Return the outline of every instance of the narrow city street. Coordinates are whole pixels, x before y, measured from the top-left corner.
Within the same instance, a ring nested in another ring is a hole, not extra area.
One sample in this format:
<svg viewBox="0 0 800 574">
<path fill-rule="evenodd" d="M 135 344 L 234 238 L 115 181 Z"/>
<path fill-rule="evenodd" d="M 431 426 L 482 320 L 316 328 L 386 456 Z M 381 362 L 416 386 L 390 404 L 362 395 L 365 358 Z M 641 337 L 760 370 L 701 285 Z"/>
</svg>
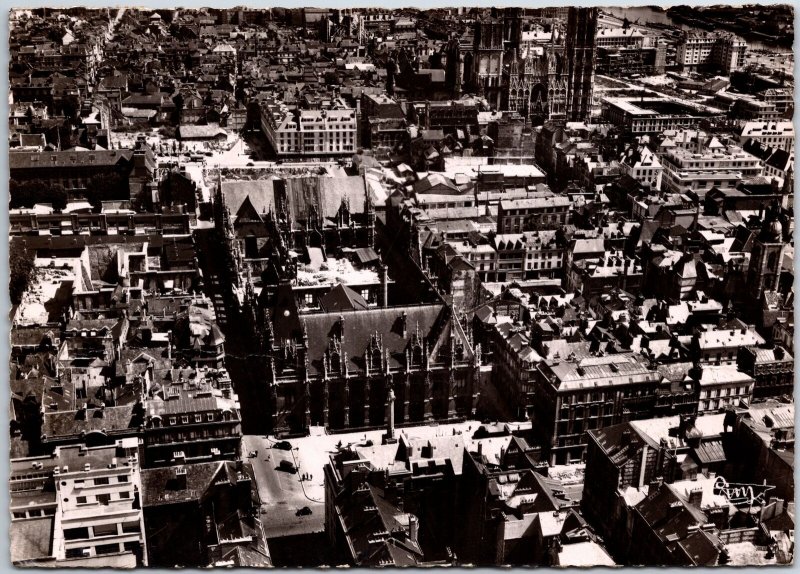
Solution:
<svg viewBox="0 0 800 574">
<path fill-rule="evenodd" d="M 253 466 L 258 486 L 259 495 L 262 501 L 261 516 L 267 538 L 273 538 L 324 531 L 324 499 L 323 474 L 321 466 L 312 470 L 299 461 L 295 451 L 274 448 L 275 440 L 261 435 L 245 435 L 242 442 L 242 453 Z M 307 472 L 314 475 L 316 486 L 312 488 L 311 481 L 301 481 L 302 476 Z M 297 468 L 296 472 L 280 469 L 281 462 L 289 462 Z M 307 506 L 313 512 L 309 515 L 297 516 L 297 511 Z M 254 458 L 249 455 L 253 452 L 257 453 Z"/>
</svg>

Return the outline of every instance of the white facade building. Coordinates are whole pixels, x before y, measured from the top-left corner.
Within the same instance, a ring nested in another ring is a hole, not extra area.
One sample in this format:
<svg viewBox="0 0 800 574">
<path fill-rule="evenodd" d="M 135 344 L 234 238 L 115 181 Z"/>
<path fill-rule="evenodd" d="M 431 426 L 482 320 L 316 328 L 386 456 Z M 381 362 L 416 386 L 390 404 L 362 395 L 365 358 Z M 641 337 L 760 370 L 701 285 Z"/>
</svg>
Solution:
<svg viewBox="0 0 800 574">
<path fill-rule="evenodd" d="M 732 146 L 725 148 L 704 148 L 700 145 L 697 150 L 673 148 L 661 157 L 663 172 L 662 184 L 665 191 L 681 193 L 695 191 L 701 196 L 715 187 L 722 190 L 734 189 L 742 179 L 762 175 L 763 168 L 759 159 L 745 152 L 740 148 Z"/>
<path fill-rule="evenodd" d="M 728 74 L 744 66 L 747 53 L 747 44 L 745 40 L 731 34 L 712 34 L 690 33 L 677 44 L 677 63 L 682 70 L 696 71 L 700 68 L 716 68 Z"/>
<path fill-rule="evenodd" d="M 290 110 L 284 105 L 262 105 L 261 116 L 261 129 L 278 156 L 303 155 L 307 156 L 326 155 L 352 155 L 357 149 L 357 137 L 358 124 L 355 109 Z"/>
<path fill-rule="evenodd" d="M 661 190 L 663 167 L 655 153 L 650 150 L 647 146 L 640 146 L 639 150 L 631 148 L 624 153 L 620 161 L 620 165 L 623 171 L 644 186 L 648 186 L 654 190 Z"/>
<path fill-rule="evenodd" d="M 739 141 L 743 145 L 752 140 L 759 142 L 762 147 L 769 147 L 788 151 L 792 151 L 794 147 L 794 137 L 795 135 L 793 123 L 789 121 L 772 122 L 754 121 L 745 124 L 739 136 Z"/>
</svg>

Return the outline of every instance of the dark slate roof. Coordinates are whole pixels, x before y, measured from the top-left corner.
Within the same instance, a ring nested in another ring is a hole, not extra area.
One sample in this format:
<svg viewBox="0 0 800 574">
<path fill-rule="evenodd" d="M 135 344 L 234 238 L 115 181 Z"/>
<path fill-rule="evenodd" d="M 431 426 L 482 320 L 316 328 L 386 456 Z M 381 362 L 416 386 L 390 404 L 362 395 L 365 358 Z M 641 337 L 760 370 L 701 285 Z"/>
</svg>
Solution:
<svg viewBox="0 0 800 574">
<path fill-rule="evenodd" d="M 338 284 L 322 297 L 319 302 L 321 308 L 325 311 L 330 313 L 340 311 L 351 311 L 368 309 L 369 306 L 362 296 L 346 285 Z"/>
<path fill-rule="evenodd" d="M 134 422 L 134 406 L 130 406 L 110 407 L 103 409 L 91 409 L 74 411 L 52 412 L 46 412 L 43 418 L 42 433 L 50 438 L 59 437 L 70 437 L 79 435 L 83 432 L 87 433 L 104 429 L 108 433 L 128 429 L 135 431 L 138 427 Z"/>
<path fill-rule="evenodd" d="M 628 422 L 608 427 L 587 431 L 594 437 L 598 444 L 605 452 L 613 464 L 618 467 L 622 467 L 630 458 L 634 457 L 641 448 L 646 445 L 652 448 L 657 449 L 659 445 L 644 433 L 641 433 Z M 624 445 L 623 436 L 627 430 L 629 433 L 629 442 Z"/>
<path fill-rule="evenodd" d="M 279 180 L 278 189 L 281 181 L 285 184 L 288 199 L 290 218 L 295 219 L 305 219 L 313 205 L 319 214 L 326 218 L 335 218 L 344 199 L 348 200 L 350 213 L 364 213 L 366 194 L 366 188 L 363 176 L 348 176 L 346 177 L 330 177 L 294 178 L 287 180 Z"/>
<path fill-rule="evenodd" d="M 222 466 L 222 462 L 207 462 L 182 466 L 186 471 L 186 489 L 180 489 L 176 477 L 176 466 L 162 468 L 142 469 L 141 477 L 143 496 L 143 507 L 149 507 L 170 504 L 176 504 L 195 500 L 199 501 L 211 485 Z"/>
<path fill-rule="evenodd" d="M 32 169 L 46 167 L 71 167 L 77 165 L 112 166 L 118 164 L 122 161 L 131 162 L 133 155 L 133 150 L 96 150 L 92 151 L 64 151 L 42 152 L 9 152 L 9 169 Z"/>
<path fill-rule="evenodd" d="M 708 464 L 726 461 L 727 457 L 723 447 L 722 441 L 718 440 L 713 440 L 711 441 L 704 441 L 697 447 L 694 450 L 695 455 L 701 464 Z"/>
<path fill-rule="evenodd" d="M 250 203 L 257 213 L 262 214 L 267 213 L 274 208 L 274 184 L 275 180 L 269 179 L 265 180 L 243 181 L 226 181 L 222 183 L 222 188 L 224 195 L 224 201 L 229 210 L 233 214 L 238 214 L 245 200 L 249 198 Z"/>
<path fill-rule="evenodd" d="M 308 355 L 311 374 L 321 374 L 323 370 L 323 359 L 331 338 L 334 334 L 338 333 L 340 316 L 344 316 L 344 337 L 342 343 L 342 351 L 347 353 L 348 367 L 351 372 L 366 370 L 364 357 L 369 341 L 370 335 L 377 333 L 389 357 L 390 367 L 397 368 L 405 364 L 405 350 L 417 328 L 422 338 L 427 339 L 435 335 L 435 328 L 443 317 L 444 306 L 440 304 L 404 307 L 378 308 L 340 313 L 321 313 L 302 316 L 309 338 L 309 346 Z M 402 313 L 406 313 L 406 337 L 402 332 Z M 428 340 L 429 351 L 433 349 L 435 342 Z M 444 331 L 437 339 L 445 335 Z"/>
</svg>

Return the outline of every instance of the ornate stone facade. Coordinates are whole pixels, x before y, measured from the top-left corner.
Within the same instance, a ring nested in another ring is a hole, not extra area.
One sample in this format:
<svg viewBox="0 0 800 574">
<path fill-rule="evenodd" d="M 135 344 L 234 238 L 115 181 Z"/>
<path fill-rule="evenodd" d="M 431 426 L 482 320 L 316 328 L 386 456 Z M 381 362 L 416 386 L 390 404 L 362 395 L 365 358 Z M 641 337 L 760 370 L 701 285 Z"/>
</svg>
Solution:
<svg viewBox="0 0 800 574">
<path fill-rule="evenodd" d="M 252 288 L 248 286 L 245 306 L 246 322 L 252 326 L 258 359 L 266 363 L 266 385 L 272 412 L 272 426 L 275 432 L 302 432 L 317 424 L 333 430 L 383 427 L 386 423 L 390 391 L 395 394 L 394 413 L 397 424 L 466 418 L 474 415 L 481 383 L 481 345 L 474 345 L 470 329 L 454 317 L 451 308 L 442 304 L 367 309 L 334 313 L 299 314 L 290 295 L 279 296 L 271 312 L 257 305 Z"/>
</svg>

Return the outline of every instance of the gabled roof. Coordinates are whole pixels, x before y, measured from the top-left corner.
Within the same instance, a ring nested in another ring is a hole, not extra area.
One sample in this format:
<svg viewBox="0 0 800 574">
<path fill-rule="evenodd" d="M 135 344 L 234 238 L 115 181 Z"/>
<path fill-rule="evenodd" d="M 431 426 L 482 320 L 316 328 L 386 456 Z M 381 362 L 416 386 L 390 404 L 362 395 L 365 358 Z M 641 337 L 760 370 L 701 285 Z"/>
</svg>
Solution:
<svg viewBox="0 0 800 574">
<path fill-rule="evenodd" d="M 369 306 L 362 296 L 346 285 L 341 284 L 337 284 L 319 300 L 320 307 L 326 312 L 347 311 L 351 311 L 368 309 Z"/>
</svg>

